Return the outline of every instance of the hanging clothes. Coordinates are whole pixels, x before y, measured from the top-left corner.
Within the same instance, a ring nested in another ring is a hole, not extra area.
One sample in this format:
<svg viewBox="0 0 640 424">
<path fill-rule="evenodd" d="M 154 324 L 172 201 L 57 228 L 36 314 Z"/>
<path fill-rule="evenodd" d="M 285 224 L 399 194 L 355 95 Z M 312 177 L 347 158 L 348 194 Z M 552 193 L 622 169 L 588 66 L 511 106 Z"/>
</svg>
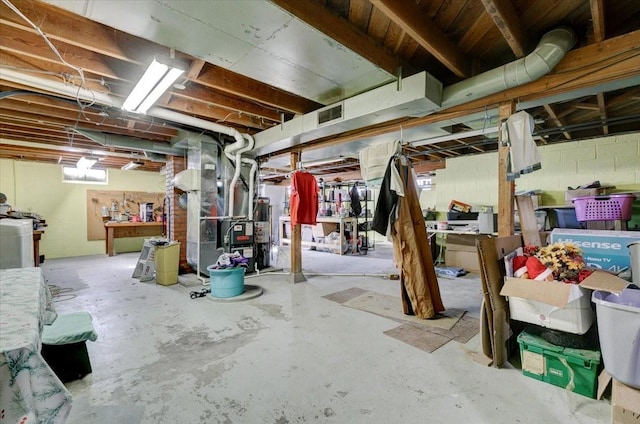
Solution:
<svg viewBox="0 0 640 424">
<path fill-rule="evenodd" d="M 360 200 L 358 186 L 356 182 L 351 189 L 349 194 L 350 198 L 350 203 L 353 216 L 359 217 L 362 211 L 362 206 Z"/>
<path fill-rule="evenodd" d="M 396 140 L 389 142 L 385 142 L 372 145 L 362 149 L 359 153 L 359 162 L 362 177 L 366 185 L 378 185 L 381 181 L 384 175 L 388 161 L 393 155 L 397 153 L 400 143 Z"/>
<path fill-rule="evenodd" d="M 426 319 L 435 317 L 437 313 L 445 310 L 440 294 L 437 277 L 429 245 L 426 228 L 420 205 L 415 178 L 407 158 L 397 155 L 389 161 L 383 180 L 373 222 L 374 231 L 384 235 L 389 227 L 393 243 L 395 263 L 400 272 L 401 294 L 404 314 Z M 403 189 L 391 189 L 396 171 Z M 398 195 L 400 190 L 404 196 Z"/>
<path fill-rule="evenodd" d="M 291 225 L 306 224 L 315 225 L 318 211 L 318 185 L 314 176 L 308 172 L 300 171 L 296 171 L 292 175 L 290 202 Z"/>
<path fill-rule="evenodd" d="M 511 115 L 503 125 L 503 131 L 507 131 L 507 137 L 502 139 L 508 138 L 510 148 L 509 153 L 509 159 L 507 167 L 507 180 L 513 180 L 524 174 L 530 173 L 541 169 L 541 161 L 537 146 L 532 136 L 535 124 L 532 116 L 524 111 L 520 111 Z"/>
</svg>

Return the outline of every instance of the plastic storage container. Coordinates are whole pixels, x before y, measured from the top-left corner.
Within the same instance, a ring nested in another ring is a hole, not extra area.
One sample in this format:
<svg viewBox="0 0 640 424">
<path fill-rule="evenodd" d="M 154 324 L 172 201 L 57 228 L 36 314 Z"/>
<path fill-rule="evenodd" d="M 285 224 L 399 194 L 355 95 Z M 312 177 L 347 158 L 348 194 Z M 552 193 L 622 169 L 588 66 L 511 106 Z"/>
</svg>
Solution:
<svg viewBox="0 0 640 424">
<path fill-rule="evenodd" d="M 631 194 L 614 194 L 606 196 L 597 196 L 577 197 L 572 200 L 575 206 L 576 216 L 579 221 L 617 220 L 631 220 L 632 208 L 635 196 Z"/>
<path fill-rule="evenodd" d="M 244 291 L 244 277 L 245 269 L 242 267 L 222 269 L 214 269 L 212 264 L 206 268 L 208 269 L 210 276 L 210 284 L 211 296 L 217 298 L 227 298 L 241 295 Z"/>
<path fill-rule="evenodd" d="M 156 246 L 154 262 L 155 260 L 156 274 L 156 283 L 162 285 L 172 285 L 178 283 L 179 263 L 180 243 L 176 242 L 162 246 Z"/>
<path fill-rule="evenodd" d="M 578 229 L 582 228 L 582 227 L 576 216 L 576 212 L 574 208 L 554 208 L 550 210 L 549 218 L 550 224 L 552 228 L 563 228 Z"/>
<path fill-rule="evenodd" d="M 2 219 L 0 222 L 0 269 L 30 267 L 34 267 L 33 236 L 33 221 L 30 219 Z"/>
<path fill-rule="evenodd" d="M 523 332 L 518 335 L 517 340 L 519 344 L 523 374 L 529 377 L 552 384 L 591 398 L 596 397 L 598 371 L 601 360 L 600 351 L 568 348 L 554 345 L 537 336 Z"/>
<path fill-rule="evenodd" d="M 627 385 L 640 389 L 640 290 L 626 289 L 619 295 L 602 291 L 594 291 L 591 298 L 596 305 L 599 336 L 603 360 L 608 373 L 616 379 Z"/>
<path fill-rule="evenodd" d="M 640 241 L 636 241 L 638 242 L 633 242 L 628 245 L 630 256 L 630 263 L 631 267 L 632 281 L 635 285 L 640 286 Z"/>
</svg>

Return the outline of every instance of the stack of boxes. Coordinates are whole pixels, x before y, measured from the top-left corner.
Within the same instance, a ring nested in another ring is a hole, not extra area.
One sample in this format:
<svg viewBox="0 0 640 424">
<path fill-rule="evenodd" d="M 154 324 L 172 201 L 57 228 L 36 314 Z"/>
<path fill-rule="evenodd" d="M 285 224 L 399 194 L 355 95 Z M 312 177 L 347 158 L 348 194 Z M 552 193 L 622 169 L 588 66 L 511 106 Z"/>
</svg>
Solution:
<svg viewBox="0 0 640 424">
<path fill-rule="evenodd" d="M 598 375 L 603 368 L 613 377 L 612 406 L 612 423 L 617 424 L 640 423 L 640 320 L 640 290 L 629 287 L 629 282 L 615 275 L 631 267 L 630 246 L 640 241 L 640 233 L 630 231 L 582 230 L 556 229 L 550 234 L 550 243 L 569 242 L 577 244 L 582 250 L 586 266 L 597 270 L 579 284 L 567 284 L 555 281 L 537 281 L 506 276 L 500 294 L 508 298 L 508 307 L 511 320 L 531 324 L 517 336 L 523 375 L 555 385 L 592 398 L 602 394 L 604 387 L 598 388 Z M 563 341 L 569 340 L 574 341 L 592 334 L 597 329 L 597 347 L 579 350 L 570 344 L 562 345 Z M 566 337 L 558 336 L 552 344 L 548 337 L 543 338 L 537 335 L 547 335 L 550 330 L 556 334 L 573 336 Z"/>
</svg>

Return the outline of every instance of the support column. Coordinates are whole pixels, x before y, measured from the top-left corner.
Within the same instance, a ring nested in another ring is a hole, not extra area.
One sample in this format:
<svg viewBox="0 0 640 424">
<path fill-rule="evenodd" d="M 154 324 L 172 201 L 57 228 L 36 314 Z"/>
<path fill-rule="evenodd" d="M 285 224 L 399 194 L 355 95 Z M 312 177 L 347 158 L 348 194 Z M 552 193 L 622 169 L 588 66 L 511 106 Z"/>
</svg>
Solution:
<svg viewBox="0 0 640 424">
<path fill-rule="evenodd" d="M 186 158 L 175 156 L 168 156 L 165 168 L 166 172 L 166 198 L 165 205 L 166 209 L 165 224 L 168 229 L 167 238 L 180 242 L 179 269 L 183 272 L 190 272 L 190 268 L 187 262 L 186 254 L 187 238 L 187 211 L 178 206 L 178 197 L 182 192 L 174 187 L 173 180 L 175 175 L 186 168 Z"/>
<path fill-rule="evenodd" d="M 292 283 L 296 283 L 306 281 L 306 279 L 302 272 L 302 238 L 301 225 L 299 224 L 293 225 L 293 222 L 291 225 L 291 250 L 290 254 L 291 262 L 291 270 L 290 279 Z M 297 169 L 297 165 L 300 159 L 300 152 L 291 152 L 290 159 L 292 174 Z"/>
<path fill-rule="evenodd" d="M 507 181 L 507 166 L 509 154 L 509 147 L 504 145 L 505 140 L 502 139 L 502 131 L 500 131 L 498 141 L 498 158 L 499 162 L 498 179 L 498 237 L 510 236 L 514 234 L 514 193 L 515 185 L 513 181 Z M 506 121 L 515 111 L 515 104 L 512 100 L 508 102 L 501 103 L 499 107 L 499 123 Z"/>
</svg>

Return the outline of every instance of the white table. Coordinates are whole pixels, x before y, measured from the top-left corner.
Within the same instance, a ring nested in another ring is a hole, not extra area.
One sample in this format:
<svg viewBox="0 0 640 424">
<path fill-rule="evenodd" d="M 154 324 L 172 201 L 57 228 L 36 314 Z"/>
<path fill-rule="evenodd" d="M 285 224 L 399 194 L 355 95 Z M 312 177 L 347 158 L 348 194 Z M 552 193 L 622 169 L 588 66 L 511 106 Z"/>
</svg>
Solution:
<svg viewBox="0 0 640 424">
<path fill-rule="evenodd" d="M 40 268 L 0 269 L 0 411 L 5 415 L 0 418 L 1 423 L 45 423 L 60 424 L 65 422 L 71 410 L 72 397 L 63 384 L 40 355 L 42 327 L 47 321 L 55 318 L 50 295 Z"/>
</svg>

